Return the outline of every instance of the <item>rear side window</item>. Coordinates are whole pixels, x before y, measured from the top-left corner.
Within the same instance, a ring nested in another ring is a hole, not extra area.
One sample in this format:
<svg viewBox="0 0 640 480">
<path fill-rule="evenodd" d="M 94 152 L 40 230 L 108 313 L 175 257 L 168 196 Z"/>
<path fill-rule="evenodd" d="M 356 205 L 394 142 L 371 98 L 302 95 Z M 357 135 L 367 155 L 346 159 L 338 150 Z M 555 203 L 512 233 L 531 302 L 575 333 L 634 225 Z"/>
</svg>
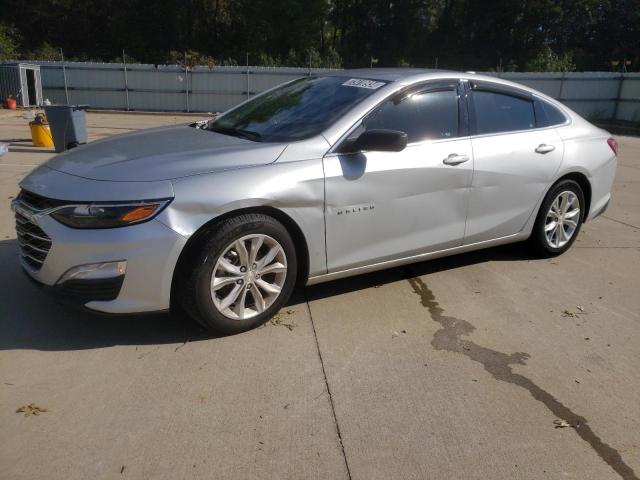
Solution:
<svg viewBox="0 0 640 480">
<path fill-rule="evenodd" d="M 565 116 L 558 108 L 547 102 L 536 98 L 534 104 L 536 119 L 536 123 L 537 127 L 544 127 L 558 125 L 565 123 L 567 120 Z"/>
<path fill-rule="evenodd" d="M 409 142 L 413 142 L 431 139 L 445 139 L 459 136 L 459 116 L 457 92 L 453 89 L 442 90 L 414 93 L 403 97 L 387 101 L 364 120 L 364 125 L 367 130 L 376 129 L 389 129 L 402 131 L 407 133 Z"/>
<path fill-rule="evenodd" d="M 509 95 L 485 91 L 474 91 L 472 96 L 476 119 L 476 126 L 477 134 L 484 134 L 504 132 L 524 130 L 535 128 L 536 123 L 533 102 L 528 100 Z"/>
</svg>

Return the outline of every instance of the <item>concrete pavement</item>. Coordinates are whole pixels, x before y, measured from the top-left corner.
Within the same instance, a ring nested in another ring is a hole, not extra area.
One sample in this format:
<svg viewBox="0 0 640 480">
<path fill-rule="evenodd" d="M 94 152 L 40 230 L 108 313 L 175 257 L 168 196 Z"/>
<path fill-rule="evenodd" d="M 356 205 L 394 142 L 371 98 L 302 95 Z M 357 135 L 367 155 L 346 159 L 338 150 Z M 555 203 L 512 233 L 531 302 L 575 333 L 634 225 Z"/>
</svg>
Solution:
<svg viewBox="0 0 640 480">
<path fill-rule="evenodd" d="M 278 320 L 254 331 L 232 337 L 210 338 L 189 321 L 168 316 L 97 317 L 61 308 L 25 279 L 18 266 L 12 216 L 8 206 L 22 175 L 51 156 L 19 141 L 0 161 L 0 444 L 0 470 L 4 479 L 160 478 L 477 479 L 635 479 L 640 475 L 640 299 L 637 293 L 640 267 L 640 139 L 620 137 L 621 153 L 613 200 L 606 215 L 585 225 L 572 250 L 550 261 L 533 258 L 518 244 L 385 271 L 299 290 Z M 138 128 L 191 120 L 181 116 L 91 114 L 88 119 L 90 139 Z M 0 111 L 0 139 L 27 140 L 30 133 L 16 112 Z M 15 409 L 32 403 L 48 411 L 27 418 Z M 571 426 L 557 429 L 562 420 Z"/>
</svg>

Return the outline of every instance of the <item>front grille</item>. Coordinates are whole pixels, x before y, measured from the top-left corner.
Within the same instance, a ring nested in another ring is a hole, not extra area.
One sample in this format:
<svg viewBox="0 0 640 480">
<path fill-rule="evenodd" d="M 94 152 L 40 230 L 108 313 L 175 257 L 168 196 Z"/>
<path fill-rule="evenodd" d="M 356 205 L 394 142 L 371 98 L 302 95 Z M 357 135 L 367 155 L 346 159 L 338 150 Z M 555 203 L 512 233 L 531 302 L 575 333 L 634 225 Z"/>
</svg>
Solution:
<svg viewBox="0 0 640 480">
<path fill-rule="evenodd" d="M 20 248 L 22 260 L 35 270 L 39 270 L 47 256 L 52 244 L 51 240 L 43 230 L 20 213 L 16 212 L 15 216 L 17 237 Z"/>
<path fill-rule="evenodd" d="M 41 268 L 51 247 L 52 242 L 48 235 L 36 224 L 16 209 L 15 216 L 17 239 L 19 244 L 21 257 L 24 263 L 29 266 L 32 270 L 37 271 Z M 51 208 L 59 201 L 47 199 L 23 190 L 17 198 L 17 205 L 23 209 L 34 213 Z"/>
<path fill-rule="evenodd" d="M 67 201 L 47 198 L 28 191 L 23 189 L 18 196 L 17 199 L 25 208 L 31 211 L 37 212 L 64 205 L 70 203 Z"/>
</svg>

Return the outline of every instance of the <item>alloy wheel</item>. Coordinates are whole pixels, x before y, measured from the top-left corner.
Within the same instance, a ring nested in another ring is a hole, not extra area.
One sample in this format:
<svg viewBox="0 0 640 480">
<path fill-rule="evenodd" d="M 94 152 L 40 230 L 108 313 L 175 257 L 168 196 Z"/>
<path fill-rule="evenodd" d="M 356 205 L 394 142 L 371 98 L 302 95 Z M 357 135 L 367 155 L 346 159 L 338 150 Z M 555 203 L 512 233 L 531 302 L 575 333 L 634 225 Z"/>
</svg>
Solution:
<svg viewBox="0 0 640 480">
<path fill-rule="evenodd" d="M 571 239 L 576 231 L 580 217 L 580 203 L 578 197 L 574 192 L 567 190 L 558 194 L 552 203 L 546 216 L 545 225 L 545 234 L 548 245 L 555 249 L 560 248 L 567 244 Z"/>
<path fill-rule="evenodd" d="M 234 241 L 223 250 L 215 265 L 211 279 L 211 295 L 215 306 L 225 317 L 236 320 L 246 320 L 263 312 L 271 306 L 279 296 L 284 285 L 287 272 L 287 259 L 283 247 L 274 239 L 268 235 L 258 234 L 251 234 Z"/>
</svg>

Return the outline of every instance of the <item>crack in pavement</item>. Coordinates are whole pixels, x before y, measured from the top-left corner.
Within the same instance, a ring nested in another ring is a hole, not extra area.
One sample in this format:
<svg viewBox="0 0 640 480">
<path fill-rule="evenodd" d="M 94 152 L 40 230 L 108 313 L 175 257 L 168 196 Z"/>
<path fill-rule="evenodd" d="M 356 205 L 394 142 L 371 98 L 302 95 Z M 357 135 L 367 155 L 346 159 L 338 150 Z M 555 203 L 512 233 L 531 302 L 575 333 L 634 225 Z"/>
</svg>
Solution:
<svg viewBox="0 0 640 480">
<path fill-rule="evenodd" d="M 623 225 L 628 227 L 636 229 L 640 229 L 640 227 L 637 226 L 611 217 L 603 214 L 602 217 L 606 219 Z"/>
<path fill-rule="evenodd" d="M 580 437 L 617 473 L 625 480 L 640 480 L 631 467 L 625 463 L 618 451 L 609 445 L 603 442 L 587 423 L 587 419 L 573 412 L 566 406 L 527 377 L 513 371 L 512 365 L 525 365 L 530 355 L 524 352 L 518 352 L 507 354 L 478 345 L 472 341 L 460 337 L 470 335 L 475 329 L 474 325 L 464 320 L 444 315 L 444 310 L 436 300 L 434 294 L 420 278 L 415 276 L 408 279 L 413 290 L 420 298 L 421 304 L 428 309 L 432 319 L 442 327 L 434 334 L 431 344 L 437 350 L 442 350 L 463 354 L 471 360 L 481 364 L 494 379 L 521 387 L 528 391 L 532 397 L 540 402 L 557 417 L 569 423 Z"/>
<path fill-rule="evenodd" d="M 340 427 L 336 414 L 332 391 L 331 391 L 327 376 L 323 357 L 320 348 L 316 330 L 309 302 L 305 297 L 305 301 L 309 315 L 316 347 L 320 362 L 323 376 L 333 418 L 339 445 L 346 470 L 347 478 L 348 480 L 352 479 L 349 463 L 347 457 Z"/>
</svg>

